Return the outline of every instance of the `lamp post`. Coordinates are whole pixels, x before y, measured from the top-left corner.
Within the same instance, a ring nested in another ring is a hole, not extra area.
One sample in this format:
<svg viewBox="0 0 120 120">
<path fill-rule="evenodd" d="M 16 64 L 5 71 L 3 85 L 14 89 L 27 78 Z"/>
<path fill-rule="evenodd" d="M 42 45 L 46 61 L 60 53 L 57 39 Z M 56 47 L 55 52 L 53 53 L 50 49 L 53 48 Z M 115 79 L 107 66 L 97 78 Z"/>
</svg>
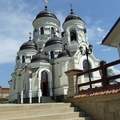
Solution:
<svg viewBox="0 0 120 120">
<path fill-rule="evenodd" d="M 92 45 L 90 44 L 89 46 L 85 48 L 85 51 L 81 45 L 80 48 L 79 47 L 81 54 L 82 55 L 86 55 L 87 58 L 88 70 L 90 69 L 90 64 L 89 63 L 88 56 L 92 53 L 93 49 Z M 90 82 L 91 82 L 91 79 L 90 72 L 88 73 L 89 81 Z M 90 88 L 92 88 L 92 85 L 90 84 Z"/>
</svg>

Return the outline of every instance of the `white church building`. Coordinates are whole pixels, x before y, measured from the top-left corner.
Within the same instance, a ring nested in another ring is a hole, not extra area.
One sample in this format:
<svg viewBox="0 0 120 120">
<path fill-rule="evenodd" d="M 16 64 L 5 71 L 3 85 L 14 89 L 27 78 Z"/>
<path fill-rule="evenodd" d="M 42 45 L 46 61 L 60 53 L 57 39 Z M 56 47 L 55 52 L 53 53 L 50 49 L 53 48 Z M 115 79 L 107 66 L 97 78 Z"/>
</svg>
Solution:
<svg viewBox="0 0 120 120">
<path fill-rule="evenodd" d="M 9 82 L 10 88 L 9 102 L 18 102 L 22 101 L 22 103 L 42 103 L 41 99 L 44 97 L 49 97 L 55 101 L 57 102 L 62 101 L 67 97 L 68 85 L 68 78 L 65 72 L 71 69 L 86 70 L 88 69 L 88 64 L 86 56 L 81 54 L 80 49 L 81 45 L 83 49 L 84 50 L 89 47 L 89 43 L 87 39 L 87 34 L 85 26 L 85 22 L 76 14 L 73 11 L 73 9 L 71 9 L 70 13 L 65 19 L 63 25 L 62 23 L 63 31 L 62 33 L 60 30 L 60 22 L 57 18 L 55 14 L 49 10 L 48 9 L 45 5 L 45 9 L 39 13 L 38 14 L 34 20 L 32 24 L 34 29 L 33 32 L 33 39 L 31 39 L 31 35 L 28 41 L 22 44 L 16 56 L 16 63 L 15 68 L 13 73 L 11 74 L 12 78 Z M 92 53 L 88 56 L 89 64 L 90 68 L 93 68 L 98 67 L 98 60 L 94 55 L 93 50 Z M 99 78 L 100 78 L 100 76 L 99 72 L 94 72 L 91 76 L 92 80 Z M 88 75 L 86 75 L 81 77 L 81 81 L 82 83 L 88 80 Z"/>
</svg>

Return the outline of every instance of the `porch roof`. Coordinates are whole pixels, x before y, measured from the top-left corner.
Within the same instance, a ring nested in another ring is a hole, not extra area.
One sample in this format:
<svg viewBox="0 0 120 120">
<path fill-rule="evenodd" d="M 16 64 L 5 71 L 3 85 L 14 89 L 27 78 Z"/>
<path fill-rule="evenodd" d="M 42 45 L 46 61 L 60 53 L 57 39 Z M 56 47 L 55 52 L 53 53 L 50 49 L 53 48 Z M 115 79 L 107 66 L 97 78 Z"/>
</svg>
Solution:
<svg viewBox="0 0 120 120">
<path fill-rule="evenodd" d="M 103 40 L 101 44 L 104 45 L 113 47 L 117 47 L 117 43 L 120 42 L 120 16 L 118 19 L 108 33 Z"/>
</svg>

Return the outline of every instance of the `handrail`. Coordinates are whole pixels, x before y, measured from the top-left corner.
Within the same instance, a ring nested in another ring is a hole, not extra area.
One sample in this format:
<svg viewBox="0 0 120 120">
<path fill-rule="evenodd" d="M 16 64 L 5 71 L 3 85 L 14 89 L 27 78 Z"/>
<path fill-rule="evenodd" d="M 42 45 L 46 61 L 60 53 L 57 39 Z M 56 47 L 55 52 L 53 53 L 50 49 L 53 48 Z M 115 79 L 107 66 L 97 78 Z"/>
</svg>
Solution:
<svg viewBox="0 0 120 120">
<path fill-rule="evenodd" d="M 90 73 L 88 72 L 93 72 L 101 69 L 101 66 L 95 68 L 82 72 L 77 74 L 77 76 L 81 76 L 82 75 Z"/>
<path fill-rule="evenodd" d="M 78 84 L 78 87 L 84 86 L 92 84 L 98 83 L 102 82 L 102 79 L 100 79 L 93 81 L 84 83 Z"/>
<path fill-rule="evenodd" d="M 101 79 L 96 80 L 84 83 L 78 84 L 78 87 L 86 86 L 87 85 L 91 85 L 97 83 L 102 83 L 100 84 L 104 86 L 102 87 L 107 87 L 105 86 L 109 85 L 109 81 L 115 79 L 120 78 L 120 74 L 116 75 L 110 76 L 107 75 L 107 68 L 112 66 L 115 65 L 120 64 L 120 60 L 117 60 L 110 63 L 107 63 L 107 65 L 105 61 L 101 61 L 100 64 L 100 66 L 89 70 L 85 71 L 82 72 L 77 74 L 76 77 L 77 75 L 77 80 L 78 78 L 78 77 L 86 74 L 90 74 L 91 72 L 100 71 L 101 71 Z"/>
<path fill-rule="evenodd" d="M 108 63 L 107 62 L 106 67 L 114 66 L 112 65 L 120 64 L 120 60 L 117 60 L 110 63 Z"/>
</svg>

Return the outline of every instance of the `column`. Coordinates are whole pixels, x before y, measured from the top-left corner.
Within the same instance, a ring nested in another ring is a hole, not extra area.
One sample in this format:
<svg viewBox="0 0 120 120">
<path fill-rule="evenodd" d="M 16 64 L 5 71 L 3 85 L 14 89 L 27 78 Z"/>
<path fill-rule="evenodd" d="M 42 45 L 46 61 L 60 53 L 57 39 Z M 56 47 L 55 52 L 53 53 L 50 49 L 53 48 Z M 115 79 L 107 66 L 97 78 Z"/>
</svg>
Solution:
<svg viewBox="0 0 120 120">
<path fill-rule="evenodd" d="M 32 86 L 31 84 L 32 80 L 32 71 L 30 69 L 29 74 L 29 103 L 32 103 Z"/>
<path fill-rule="evenodd" d="M 23 104 L 23 91 L 21 91 L 21 104 Z"/>
<path fill-rule="evenodd" d="M 41 88 L 40 89 L 40 84 L 41 78 L 38 77 L 38 103 L 42 102 L 40 100 L 40 99 L 42 95 Z"/>
<path fill-rule="evenodd" d="M 32 94 L 31 83 L 32 79 L 30 77 L 29 80 L 29 103 L 32 103 Z"/>
</svg>

